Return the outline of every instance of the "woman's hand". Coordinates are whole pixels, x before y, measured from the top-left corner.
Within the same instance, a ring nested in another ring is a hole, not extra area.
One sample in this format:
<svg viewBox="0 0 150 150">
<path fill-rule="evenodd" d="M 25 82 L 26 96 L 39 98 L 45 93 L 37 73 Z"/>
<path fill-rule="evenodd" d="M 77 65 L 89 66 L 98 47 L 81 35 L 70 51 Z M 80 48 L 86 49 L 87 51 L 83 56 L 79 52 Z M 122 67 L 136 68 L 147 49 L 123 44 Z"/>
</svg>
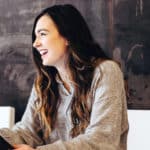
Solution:
<svg viewBox="0 0 150 150">
<path fill-rule="evenodd" d="M 15 150 L 36 150 L 34 149 L 28 145 L 24 144 L 16 144 L 18 145 L 13 145 L 14 149 Z"/>
</svg>

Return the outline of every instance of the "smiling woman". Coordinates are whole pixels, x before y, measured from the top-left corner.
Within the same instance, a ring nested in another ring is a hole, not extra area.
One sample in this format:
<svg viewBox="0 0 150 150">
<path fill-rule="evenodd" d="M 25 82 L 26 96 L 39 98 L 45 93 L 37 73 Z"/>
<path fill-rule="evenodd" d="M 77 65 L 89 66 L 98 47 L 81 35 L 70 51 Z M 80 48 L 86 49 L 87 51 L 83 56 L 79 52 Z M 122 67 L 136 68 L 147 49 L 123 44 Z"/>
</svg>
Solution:
<svg viewBox="0 0 150 150">
<path fill-rule="evenodd" d="M 41 55 L 43 65 L 51 66 L 55 66 L 59 71 L 59 68 L 63 68 L 68 64 L 63 62 L 67 62 L 67 50 L 68 42 L 65 38 L 60 35 L 55 24 L 52 20 L 48 15 L 43 15 L 38 21 L 36 25 L 35 31 L 36 37 L 35 41 L 34 41 L 33 45 Z"/>
<path fill-rule="evenodd" d="M 13 144 L 16 150 L 31 150 L 35 149 L 40 150 L 44 150 L 48 149 L 53 150 L 71 150 L 77 150 L 81 148 L 85 150 L 89 149 L 96 150 L 100 149 L 105 150 L 126 150 L 126 146 L 128 129 L 127 110 L 123 76 L 118 64 L 108 58 L 98 44 L 95 42 L 85 21 L 79 12 L 74 6 L 65 4 L 67 5 L 56 5 L 43 10 L 37 17 L 35 20 L 32 33 L 32 41 L 33 45 L 32 49 L 33 59 L 37 69 L 37 73 L 29 101 L 25 112 L 21 121 L 16 124 L 11 130 L 7 129 L 0 129 L 0 135 Z"/>
</svg>

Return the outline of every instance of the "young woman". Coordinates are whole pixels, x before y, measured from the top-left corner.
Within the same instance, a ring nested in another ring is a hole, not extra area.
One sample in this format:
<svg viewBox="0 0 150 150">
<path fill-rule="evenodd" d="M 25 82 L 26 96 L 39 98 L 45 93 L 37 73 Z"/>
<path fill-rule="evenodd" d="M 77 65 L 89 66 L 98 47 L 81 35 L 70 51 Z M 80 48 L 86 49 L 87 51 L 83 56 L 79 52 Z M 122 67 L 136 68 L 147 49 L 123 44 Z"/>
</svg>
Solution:
<svg viewBox="0 0 150 150">
<path fill-rule="evenodd" d="M 78 10 L 71 5 L 56 5 L 43 10 L 37 17 L 34 23 L 32 36 L 33 42 L 33 57 L 37 70 L 37 74 L 28 104 L 25 112 L 21 121 L 14 126 L 12 130 L 6 129 L 0 129 L 0 135 L 6 139 L 9 143 L 13 144 L 16 150 L 78 150 L 80 147 L 83 150 L 125 150 L 126 148 L 128 127 L 127 114 L 126 99 L 124 87 L 124 82 L 122 73 L 118 65 L 107 57 L 99 46 L 95 42 L 91 34 L 87 25 Z"/>
</svg>

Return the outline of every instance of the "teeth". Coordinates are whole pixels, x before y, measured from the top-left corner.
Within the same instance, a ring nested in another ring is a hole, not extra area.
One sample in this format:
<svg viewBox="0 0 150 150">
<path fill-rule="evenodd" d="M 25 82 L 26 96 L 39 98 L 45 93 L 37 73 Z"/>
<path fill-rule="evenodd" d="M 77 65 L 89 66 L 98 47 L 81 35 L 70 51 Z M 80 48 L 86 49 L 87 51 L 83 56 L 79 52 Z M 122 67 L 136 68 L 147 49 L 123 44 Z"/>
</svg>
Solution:
<svg viewBox="0 0 150 150">
<path fill-rule="evenodd" d="M 41 55 L 43 55 L 47 53 L 49 51 L 44 49 L 39 51 Z"/>
</svg>

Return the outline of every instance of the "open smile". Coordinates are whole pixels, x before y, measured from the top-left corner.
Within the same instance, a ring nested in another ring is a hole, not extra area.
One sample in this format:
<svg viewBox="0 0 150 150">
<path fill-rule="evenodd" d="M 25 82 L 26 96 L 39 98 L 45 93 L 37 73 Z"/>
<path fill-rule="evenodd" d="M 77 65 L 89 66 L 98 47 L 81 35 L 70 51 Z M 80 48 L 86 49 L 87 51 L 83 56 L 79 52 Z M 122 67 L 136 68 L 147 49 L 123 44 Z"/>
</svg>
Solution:
<svg viewBox="0 0 150 150">
<path fill-rule="evenodd" d="M 43 49 L 39 51 L 42 58 L 44 56 L 48 53 L 48 50 L 47 49 Z"/>
</svg>

